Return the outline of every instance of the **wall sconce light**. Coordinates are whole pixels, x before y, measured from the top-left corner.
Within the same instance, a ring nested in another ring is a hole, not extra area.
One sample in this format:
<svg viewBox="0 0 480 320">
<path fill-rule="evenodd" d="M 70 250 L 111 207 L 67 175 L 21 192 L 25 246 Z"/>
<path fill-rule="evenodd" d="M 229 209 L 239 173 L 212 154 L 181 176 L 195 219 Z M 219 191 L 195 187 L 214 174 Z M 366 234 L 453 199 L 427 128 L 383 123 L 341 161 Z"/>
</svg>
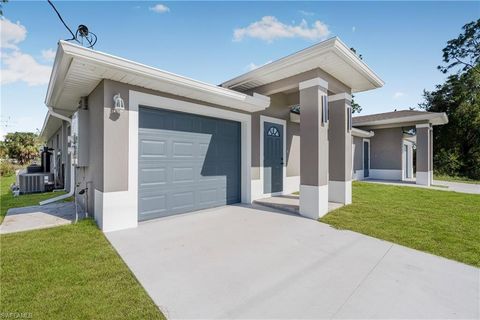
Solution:
<svg viewBox="0 0 480 320">
<path fill-rule="evenodd" d="M 119 114 L 125 110 L 125 105 L 124 101 L 121 96 L 120 93 L 118 93 L 113 96 L 114 105 L 111 112 Z"/>
</svg>

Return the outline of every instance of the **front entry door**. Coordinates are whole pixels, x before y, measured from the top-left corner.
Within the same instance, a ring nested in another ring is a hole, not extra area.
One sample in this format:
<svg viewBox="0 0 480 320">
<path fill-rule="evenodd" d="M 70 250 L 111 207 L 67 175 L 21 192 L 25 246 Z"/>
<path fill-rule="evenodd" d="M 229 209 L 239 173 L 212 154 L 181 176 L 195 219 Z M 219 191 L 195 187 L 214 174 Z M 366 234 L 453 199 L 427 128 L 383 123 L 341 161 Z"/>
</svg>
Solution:
<svg viewBox="0 0 480 320">
<path fill-rule="evenodd" d="M 283 125 L 269 122 L 264 122 L 264 164 L 263 162 L 264 170 L 264 193 L 267 194 L 275 193 L 283 191 L 283 167 L 284 163 L 283 154 L 283 136 L 284 132 Z"/>
<path fill-rule="evenodd" d="M 363 142 L 364 146 L 363 150 L 364 154 L 364 162 L 363 166 L 364 170 L 364 177 L 369 177 L 369 157 L 370 153 L 369 148 L 369 142 L 365 141 Z"/>
</svg>

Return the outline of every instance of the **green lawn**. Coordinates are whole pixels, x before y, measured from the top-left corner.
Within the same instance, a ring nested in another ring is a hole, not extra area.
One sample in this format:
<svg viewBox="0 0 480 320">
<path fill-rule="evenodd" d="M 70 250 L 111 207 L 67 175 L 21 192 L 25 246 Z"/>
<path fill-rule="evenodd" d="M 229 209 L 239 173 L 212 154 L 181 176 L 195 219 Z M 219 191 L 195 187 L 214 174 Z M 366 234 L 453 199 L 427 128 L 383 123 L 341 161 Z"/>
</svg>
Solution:
<svg viewBox="0 0 480 320">
<path fill-rule="evenodd" d="M 38 205 L 40 201 L 54 197 L 66 193 L 64 192 L 52 192 L 32 194 L 22 195 L 14 198 L 10 189 L 10 185 L 15 182 L 15 175 L 7 177 L 1 177 L 0 190 L 0 225 L 3 220 L 9 208 Z"/>
<path fill-rule="evenodd" d="M 452 176 L 445 175 L 434 173 L 434 180 L 446 181 L 455 182 L 465 183 L 474 184 L 480 184 L 480 182 L 479 180 L 475 180 L 464 177 Z"/>
<path fill-rule="evenodd" d="M 0 269 L 1 280 L 0 313 L 10 312 L 31 313 L 31 319 L 165 319 L 161 313 L 108 242 L 92 220 L 83 220 L 76 224 L 48 229 L 11 234 L 1 236 Z"/>
<path fill-rule="evenodd" d="M 465 194 L 453 192 L 411 187 L 403 187 L 361 182 L 353 182 L 353 204 L 333 211 L 319 220 L 341 229 L 347 229 L 431 253 L 468 264 L 480 267 L 480 195 Z"/>
</svg>

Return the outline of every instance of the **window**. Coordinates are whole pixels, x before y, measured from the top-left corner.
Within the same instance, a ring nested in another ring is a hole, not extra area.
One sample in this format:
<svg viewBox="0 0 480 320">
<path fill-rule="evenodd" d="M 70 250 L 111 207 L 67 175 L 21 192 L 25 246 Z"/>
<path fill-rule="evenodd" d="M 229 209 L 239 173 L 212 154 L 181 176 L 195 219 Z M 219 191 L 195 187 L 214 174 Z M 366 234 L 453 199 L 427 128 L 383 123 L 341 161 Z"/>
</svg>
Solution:
<svg viewBox="0 0 480 320">
<path fill-rule="evenodd" d="M 267 136 L 269 136 L 280 137 L 280 133 L 276 127 L 270 127 L 267 132 Z"/>
</svg>

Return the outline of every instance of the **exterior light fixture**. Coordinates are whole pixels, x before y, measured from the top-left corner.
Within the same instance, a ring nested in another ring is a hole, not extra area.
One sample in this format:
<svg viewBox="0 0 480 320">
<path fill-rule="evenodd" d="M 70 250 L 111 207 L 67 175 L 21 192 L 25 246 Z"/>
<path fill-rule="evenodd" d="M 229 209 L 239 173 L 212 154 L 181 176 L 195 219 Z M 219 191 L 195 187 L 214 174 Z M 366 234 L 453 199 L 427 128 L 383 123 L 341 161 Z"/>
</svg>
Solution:
<svg viewBox="0 0 480 320">
<path fill-rule="evenodd" d="M 114 113 L 118 113 L 119 114 L 125 110 L 125 105 L 124 101 L 121 96 L 120 93 L 118 93 L 113 96 L 114 105 L 112 109 L 113 114 Z"/>
</svg>

